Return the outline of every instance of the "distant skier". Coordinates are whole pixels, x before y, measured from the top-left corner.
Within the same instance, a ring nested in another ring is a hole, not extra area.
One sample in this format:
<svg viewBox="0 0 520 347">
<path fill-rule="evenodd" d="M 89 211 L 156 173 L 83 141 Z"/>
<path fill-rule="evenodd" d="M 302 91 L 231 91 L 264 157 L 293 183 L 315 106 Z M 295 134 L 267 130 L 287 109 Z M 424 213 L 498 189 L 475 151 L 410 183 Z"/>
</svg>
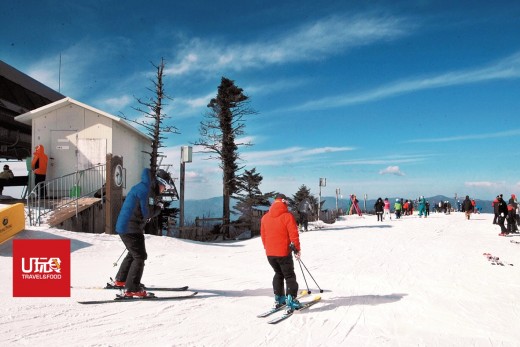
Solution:
<svg viewBox="0 0 520 347">
<path fill-rule="evenodd" d="M 401 217 L 402 205 L 400 199 L 396 199 L 396 202 L 394 204 L 394 208 L 396 219 L 400 219 Z"/>
<path fill-rule="evenodd" d="M 383 215 L 383 219 L 386 220 L 391 220 L 391 216 L 390 212 L 391 206 L 390 208 L 390 203 L 388 199 L 389 198 L 385 198 L 384 200 Z"/>
<path fill-rule="evenodd" d="M 375 212 L 377 216 L 377 221 L 383 221 L 383 217 L 384 203 L 381 197 L 379 197 L 376 201 L 374 205 Z"/>
<path fill-rule="evenodd" d="M 501 229 L 501 234 L 500 232 L 499 236 L 506 236 L 508 235 L 508 231 L 505 227 L 505 220 L 508 213 L 508 210 L 506 202 L 502 199 L 502 194 L 500 194 L 498 198 L 498 204 L 497 202 L 498 208 L 498 215 L 499 213 L 498 219 L 498 223 Z"/>
<path fill-rule="evenodd" d="M 313 214 L 313 209 L 311 204 L 308 199 L 309 198 L 304 198 L 300 203 L 298 207 L 299 217 L 299 225 L 301 229 L 302 227 L 304 231 L 308 231 L 308 222 L 309 214 Z"/>
<path fill-rule="evenodd" d="M 494 200 L 493 199 L 492 205 L 494 214 L 493 223 L 493 224 L 497 224 L 498 223 L 499 211 L 498 207 L 499 201 L 500 196 L 498 194 Z"/>
<path fill-rule="evenodd" d="M 466 195 L 465 199 L 462 203 L 462 212 L 464 212 L 467 219 L 469 220 L 470 218 L 471 213 L 475 212 L 474 211 L 474 207 L 468 195 Z"/>
<path fill-rule="evenodd" d="M 141 280 L 147 255 L 145 246 L 144 229 L 148 220 L 159 215 L 162 209 L 160 202 L 157 202 L 157 196 L 165 190 L 167 183 L 164 178 L 158 177 L 152 177 L 150 168 L 145 168 L 142 172 L 141 181 L 130 189 L 125 199 L 116 223 L 116 230 L 128 251 L 127 255 L 124 259 L 116 275 L 114 284 L 118 286 L 124 286 L 125 290 L 124 295 L 130 297 L 147 297 L 147 292 L 141 287 Z"/>
<path fill-rule="evenodd" d="M 419 206 L 418 204 L 419 209 L 419 213 L 418 214 L 421 219 L 424 214 L 425 219 L 427 217 L 426 210 L 426 199 L 423 197 L 425 196 L 420 196 L 419 201 Z"/>
<path fill-rule="evenodd" d="M 516 214 L 517 206 L 516 195 L 512 194 L 510 199 L 509 200 L 508 204 L 507 227 L 508 233 L 516 233 L 518 232 L 518 228 L 516 222 Z"/>
<path fill-rule="evenodd" d="M 355 197 L 357 196 L 353 194 L 350 196 L 351 202 L 351 206 L 349 211 L 349 215 L 350 215 L 354 214 L 354 210 L 360 216 L 362 216 L 361 209 L 360 211 L 359 204 L 359 200 Z"/>
<path fill-rule="evenodd" d="M 298 287 L 294 270 L 294 265 L 290 245 L 293 244 L 296 251 L 295 256 L 299 259 L 301 250 L 300 245 L 298 229 L 295 218 L 289 211 L 287 206 L 288 200 L 284 194 L 277 194 L 269 210 L 261 219 L 261 237 L 268 261 L 275 273 L 272 282 L 275 299 L 275 307 L 279 307 L 285 303 L 289 309 L 297 309 L 302 306 L 297 299 Z M 286 288 L 283 286 L 285 281 Z"/>
<path fill-rule="evenodd" d="M 403 213 L 404 215 L 408 215 L 409 213 L 409 204 L 410 204 L 408 200 L 406 200 L 403 205 Z"/>
</svg>

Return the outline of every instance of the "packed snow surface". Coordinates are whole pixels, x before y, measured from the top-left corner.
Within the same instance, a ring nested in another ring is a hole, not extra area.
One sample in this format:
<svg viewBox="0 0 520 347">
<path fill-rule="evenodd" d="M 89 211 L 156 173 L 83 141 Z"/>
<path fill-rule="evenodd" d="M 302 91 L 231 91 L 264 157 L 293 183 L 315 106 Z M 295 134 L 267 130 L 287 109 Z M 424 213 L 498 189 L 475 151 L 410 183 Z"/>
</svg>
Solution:
<svg viewBox="0 0 520 347">
<path fill-rule="evenodd" d="M 377 222 L 375 216 L 347 216 L 333 224 L 301 233 L 302 261 L 323 290 L 321 294 L 310 275 L 305 271 L 307 284 L 311 291 L 322 296 L 322 302 L 276 325 L 267 324 L 268 318 L 255 317 L 273 304 L 273 296 L 271 284 L 273 272 L 267 262 L 260 238 L 218 243 L 205 243 L 146 235 L 148 257 L 142 282 L 149 286 L 188 286 L 199 293 L 195 298 L 181 301 L 111 303 L 100 305 L 81 305 L 77 301 L 113 298 L 117 291 L 89 289 L 85 287 L 101 287 L 118 271 L 114 265 L 124 248 L 118 235 L 78 233 L 43 227 L 29 227 L 17 235 L 16 239 L 71 238 L 72 283 L 71 298 L 12 298 L 12 240 L 0 245 L 0 346 L 336 346 L 520 346 L 520 245 L 509 241 L 520 241 L 520 236 L 498 237 L 499 227 L 492 224 L 492 214 L 473 215 L 467 221 L 462 213 L 433 214 L 426 218 L 406 216 L 399 220 Z M 493 265 L 482 253 L 490 253 L 499 257 L 506 265 Z M 301 290 L 308 287 L 296 262 L 295 269 Z M 157 296 L 180 293 L 155 292 Z"/>
</svg>

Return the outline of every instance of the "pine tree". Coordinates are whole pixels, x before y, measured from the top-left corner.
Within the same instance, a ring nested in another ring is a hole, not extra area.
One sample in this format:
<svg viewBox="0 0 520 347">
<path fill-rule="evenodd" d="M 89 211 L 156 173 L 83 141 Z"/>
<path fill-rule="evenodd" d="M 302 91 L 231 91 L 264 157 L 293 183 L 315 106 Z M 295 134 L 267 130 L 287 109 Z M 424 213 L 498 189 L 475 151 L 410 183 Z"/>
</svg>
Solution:
<svg viewBox="0 0 520 347">
<path fill-rule="evenodd" d="M 210 111 L 205 115 L 206 121 L 201 121 L 199 130 L 201 138 L 193 144 L 203 146 L 205 153 L 211 153 L 210 159 L 216 159 L 220 160 L 220 167 L 223 171 L 223 229 L 226 236 L 229 236 L 230 209 L 230 197 L 238 191 L 236 173 L 244 167 L 237 166 L 240 160 L 240 156 L 238 150 L 238 146 L 249 146 L 253 144 L 249 143 L 241 143 L 237 142 L 237 137 L 244 134 L 245 125 L 243 121 L 245 116 L 257 113 L 248 106 L 249 97 L 243 93 L 243 89 L 236 86 L 232 80 L 222 77 L 216 97 L 211 99 L 208 105 Z"/>
<path fill-rule="evenodd" d="M 234 208 L 241 213 L 240 219 L 247 223 L 251 223 L 253 218 L 253 208 L 259 206 L 270 206 L 269 197 L 273 196 L 275 192 L 271 192 L 263 194 L 259 187 L 263 179 L 263 177 L 258 173 L 256 173 L 256 167 L 251 170 L 245 170 L 244 174 L 237 177 L 237 184 L 238 192 L 233 197 L 238 200 Z"/>
</svg>

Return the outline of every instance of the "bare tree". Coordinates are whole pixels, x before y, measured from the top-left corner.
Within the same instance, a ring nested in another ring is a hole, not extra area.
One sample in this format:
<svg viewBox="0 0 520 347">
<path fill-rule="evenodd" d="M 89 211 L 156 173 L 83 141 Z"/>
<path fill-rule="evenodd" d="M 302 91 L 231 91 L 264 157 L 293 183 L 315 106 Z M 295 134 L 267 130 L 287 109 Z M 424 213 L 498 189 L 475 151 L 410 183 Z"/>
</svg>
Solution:
<svg viewBox="0 0 520 347">
<path fill-rule="evenodd" d="M 145 116 L 145 120 L 134 120 L 126 119 L 145 128 L 152 139 L 151 152 L 143 151 L 150 155 L 150 168 L 154 177 L 158 167 L 158 158 L 161 153 L 159 149 L 164 147 L 163 142 L 165 133 L 179 133 L 177 128 L 172 125 L 165 125 L 165 119 L 171 118 L 163 112 L 163 107 L 167 105 L 163 100 L 174 100 L 165 93 L 163 80 L 164 74 L 165 63 L 162 57 L 159 65 L 152 64 L 156 70 L 155 79 L 150 79 L 153 85 L 154 89 L 146 88 L 154 94 L 146 100 L 135 98 L 140 106 L 132 108 Z"/>
<path fill-rule="evenodd" d="M 240 159 L 238 148 L 240 146 L 248 146 L 253 145 L 249 142 L 237 143 L 237 137 L 244 134 L 244 117 L 256 113 L 249 106 L 249 97 L 244 94 L 242 89 L 236 86 L 232 80 L 222 77 L 216 97 L 211 99 L 208 105 L 209 111 L 205 116 L 205 120 L 201 121 L 199 130 L 200 134 L 200 139 L 193 144 L 202 146 L 205 152 L 210 154 L 209 159 L 216 159 L 220 160 L 220 167 L 223 171 L 223 222 L 225 235 L 228 235 L 228 227 L 230 220 L 230 197 L 237 192 L 237 180 L 236 173 L 243 168 L 238 166 Z"/>
<path fill-rule="evenodd" d="M 154 89 L 146 88 L 153 94 L 146 100 L 135 98 L 140 106 L 132 108 L 145 116 L 145 120 L 131 120 L 124 117 L 125 119 L 145 128 L 152 139 L 151 151 L 143 151 L 150 155 L 150 170 L 154 178 L 158 169 L 158 158 L 161 153 L 160 148 L 164 147 L 163 142 L 165 138 L 165 133 L 174 133 L 178 134 L 177 128 L 172 125 L 165 125 L 165 119 L 171 118 L 163 112 L 164 106 L 168 105 L 163 100 L 174 100 L 166 94 L 164 88 L 164 73 L 165 63 L 162 57 L 159 65 L 152 64 L 156 70 L 155 79 L 151 79 Z M 146 232 L 153 234 L 160 234 L 159 217 L 154 219 L 146 225 Z"/>
</svg>

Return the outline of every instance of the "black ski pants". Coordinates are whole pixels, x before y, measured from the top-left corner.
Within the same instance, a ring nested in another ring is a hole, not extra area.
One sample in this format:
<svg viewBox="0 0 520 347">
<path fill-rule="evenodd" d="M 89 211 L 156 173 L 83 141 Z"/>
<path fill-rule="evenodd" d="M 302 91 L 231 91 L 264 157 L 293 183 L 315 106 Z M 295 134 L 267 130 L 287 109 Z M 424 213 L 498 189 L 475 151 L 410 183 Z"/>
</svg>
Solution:
<svg viewBox="0 0 520 347">
<path fill-rule="evenodd" d="M 507 229 L 508 233 L 513 233 L 519 230 L 517 229 L 515 214 L 511 213 L 509 213 L 507 219 Z"/>
<path fill-rule="evenodd" d="M 508 232 L 505 226 L 505 217 L 499 216 L 498 219 L 498 225 L 499 225 L 501 229 L 501 233 L 506 234 L 508 234 Z"/>
<path fill-rule="evenodd" d="M 308 231 L 308 214 L 304 212 L 299 212 L 299 224 L 303 227 L 305 231 Z"/>
<path fill-rule="evenodd" d="M 294 265 L 293 261 L 292 254 L 287 255 L 289 256 L 282 257 L 268 256 L 268 261 L 271 266 L 275 272 L 272 283 L 273 289 L 275 295 L 291 295 L 296 298 L 298 291 L 298 284 L 296 280 L 296 276 L 294 270 Z M 286 291 L 284 288 L 284 279 L 286 286 Z"/>
<path fill-rule="evenodd" d="M 135 292 L 140 290 L 141 279 L 143 274 L 145 262 L 147 258 L 144 235 L 142 234 L 135 234 L 132 233 L 128 234 L 121 234 L 120 236 L 125 246 L 128 251 L 127 255 L 122 262 L 118 272 L 116 275 L 116 281 L 125 281 L 125 289 L 128 291 Z"/>
</svg>

